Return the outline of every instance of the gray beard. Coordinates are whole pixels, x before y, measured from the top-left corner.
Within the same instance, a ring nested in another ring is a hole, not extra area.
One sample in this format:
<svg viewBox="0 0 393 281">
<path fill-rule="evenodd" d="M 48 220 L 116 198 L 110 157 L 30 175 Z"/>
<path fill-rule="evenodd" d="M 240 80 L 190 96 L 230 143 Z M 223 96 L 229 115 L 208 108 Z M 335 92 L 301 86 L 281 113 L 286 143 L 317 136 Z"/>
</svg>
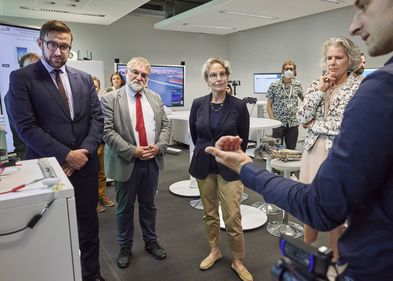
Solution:
<svg viewBox="0 0 393 281">
<path fill-rule="evenodd" d="M 143 90 L 143 85 L 134 83 L 130 83 L 130 88 L 136 93 L 137 93 Z"/>
</svg>

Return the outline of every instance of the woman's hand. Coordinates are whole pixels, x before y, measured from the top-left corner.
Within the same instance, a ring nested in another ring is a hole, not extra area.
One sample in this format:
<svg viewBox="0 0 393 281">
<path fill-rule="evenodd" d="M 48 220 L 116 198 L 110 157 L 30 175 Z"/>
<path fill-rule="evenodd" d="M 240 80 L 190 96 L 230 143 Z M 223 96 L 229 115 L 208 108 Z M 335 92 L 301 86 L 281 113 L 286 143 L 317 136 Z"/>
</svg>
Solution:
<svg viewBox="0 0 393 281">
<path fill-rule="evenodd" d="M 336 79 L 327 72 L 325 74 L 320 77 L 318 86 L 318 90 L 324 92 L 329 88 L 334 86 L 336 82 Z"/>
</svg>

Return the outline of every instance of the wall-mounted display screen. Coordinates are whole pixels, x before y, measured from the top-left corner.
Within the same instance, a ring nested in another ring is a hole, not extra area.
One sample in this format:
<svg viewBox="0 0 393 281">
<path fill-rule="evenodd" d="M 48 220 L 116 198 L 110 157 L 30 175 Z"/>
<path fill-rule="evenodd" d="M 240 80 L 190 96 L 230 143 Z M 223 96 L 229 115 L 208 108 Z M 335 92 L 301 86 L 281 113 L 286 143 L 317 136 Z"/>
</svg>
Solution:
<svg viewBox="0 0 393 281">
<path fill-rule="evenodd" d="M 276 81 L 280 79 L 281 77 L 281 73 L 254 73 L 254 94 L 266 94 L 269 88 L 271 83 Z"/>
<path fill-rule="evenodd" d="M 1 109 L 2 113 L 5 117 L 7 134 L 6 135 L 8 153 L 14 151 L 12 133 L 9 126 L 8 115 L 7 117 L 4 101 L 4 97 L 8 91 L 9 83 L 9 76 L 12 71 L 19 68 L 19 61 L 22 56 L 28 53 L 34 52 L 40 55 L 41 51 L 37 43 L 37 39 L 39 36 L 39 28 L 14 25 L 6 23 L 0 23 L 0 83 Z"/>
<path fill-rule="evenodd" d="M 151 71 L 148 83 L 148 88 L 152 90 L 160 95 L 164 105 L 170 107 L 184 106 L 184 95 L 185 73 L 185 67 L 180 65 L 151 65 Z M 126 63 L 120 63 L 116 65 L 116 69 L 123 77 L 125 79 Z"/>
<path fill-rule="evenodd" d="M 363 74 L 362 73 L 363 77 L 365 77 L 371 73 L 377 70 L 377 68 L 365 68 Z"/>
</svg>

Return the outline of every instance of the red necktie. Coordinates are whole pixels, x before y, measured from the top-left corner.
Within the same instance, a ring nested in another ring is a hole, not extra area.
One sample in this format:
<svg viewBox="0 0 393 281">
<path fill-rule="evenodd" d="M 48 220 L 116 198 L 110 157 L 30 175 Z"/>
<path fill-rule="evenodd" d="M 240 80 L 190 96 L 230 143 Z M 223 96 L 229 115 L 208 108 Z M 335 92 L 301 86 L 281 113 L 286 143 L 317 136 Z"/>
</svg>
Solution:
<svg viewBox="0 0 393 281">
<path fill-rule="evenodd" d="M 54 69 L 53 72 L 54 72 L 56 76 L 55 77 L 56 83 L 58 87 L 59 93 L 62 99 L 65 104 L 67 109 L 69 110 L 68 99 L 61 79 L 60 74 L 62 71 L 59 69 Z"/>
<path fill-rule="evenodd" d="M 148 146 L 146 132 L 144 124 L 143 112 L 141 102 L 141 94 L 137 92 L 136 97 L 136 131 L 138 132 L 139 136 L 139 140 L 140 146 Z"/>
</svg>

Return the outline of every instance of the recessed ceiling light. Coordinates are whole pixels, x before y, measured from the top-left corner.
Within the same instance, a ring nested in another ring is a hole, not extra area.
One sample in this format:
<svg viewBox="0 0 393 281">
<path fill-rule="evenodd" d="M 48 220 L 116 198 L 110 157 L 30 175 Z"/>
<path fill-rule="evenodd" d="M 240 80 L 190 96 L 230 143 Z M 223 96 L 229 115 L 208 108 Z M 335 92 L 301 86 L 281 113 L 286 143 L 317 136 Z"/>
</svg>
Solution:
<svg viewBox="0 0 393 281">
<path fill-rule="evenodd" d="M 244 16 L 255 17 L 266 19 L 276 20 L 279 18 L 277 17 L 264 15 L 254 14 L 240 12 L 224 10 L 221 10 L 220 13 L 229 14 Z"/>
<path fill-rule="evenodd" d="M 235 30 L 236 28 L 231 27 L 215 26 L 199 24 L 185 23 L 182 24 L 185 26 L 195 27 L 210 28 L 218 29 L 231 30 Z"/>
</svg>

